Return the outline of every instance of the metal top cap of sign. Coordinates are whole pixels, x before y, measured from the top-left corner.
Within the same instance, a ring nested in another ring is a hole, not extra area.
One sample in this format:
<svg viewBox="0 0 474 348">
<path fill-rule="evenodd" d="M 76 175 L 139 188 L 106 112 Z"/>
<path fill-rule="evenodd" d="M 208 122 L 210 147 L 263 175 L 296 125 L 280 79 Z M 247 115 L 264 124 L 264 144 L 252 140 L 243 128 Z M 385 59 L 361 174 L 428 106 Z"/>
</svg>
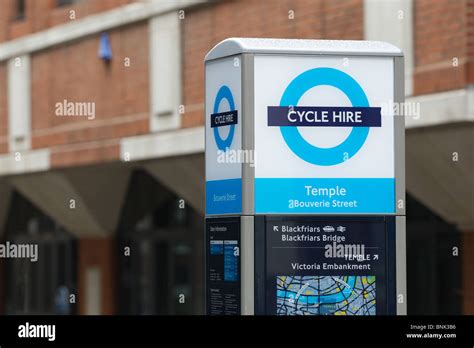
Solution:
<svg viewBox="0 0 474 348">
<path fill-rule="evenodd" d="M 276 39 L 254 38 L 230 38 L 220 42 L 208 52 L 204 60 L 207 61 L 243 53 L 280 54 L 316 54 L 339 55 L 387 56 L 403 56 L 403 52 L 397 47 L 389 43 L 377 41 L 349 40 L 316 40 L 294 39 Z"/>
</svg>

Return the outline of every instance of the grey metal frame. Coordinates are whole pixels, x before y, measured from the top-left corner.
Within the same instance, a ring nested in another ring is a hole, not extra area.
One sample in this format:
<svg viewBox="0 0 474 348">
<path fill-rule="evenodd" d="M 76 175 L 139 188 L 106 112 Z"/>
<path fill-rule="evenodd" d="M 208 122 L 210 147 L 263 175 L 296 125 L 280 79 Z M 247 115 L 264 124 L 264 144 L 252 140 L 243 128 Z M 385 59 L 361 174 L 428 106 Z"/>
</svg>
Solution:
<svg viewBox="0 0 474 348">
<path fill-rule="evenodd" d="M 396 301 L 397 305 L 396 307 L 397 315 L 407 315 L 407 297 L 406 262 L 406 216 L 397 216 L 395 219 L 396 247 L 396 291 L 397 297 Z"/>
<path fill-rule="evenodd" d="M 241 315 L 254 315 L 255 311 L 254 274 L 255 265 L 254 260 L 255 239 L 254 234 L 254 176 L 255 178 L 254 167 L 249 163 L 242 163 L 242 205 L 241 228 Z M 254 58 L 253 54 L 240 54 L 241 72 L 241 102 L 242 108 L 241 112 L 242 128 L 242 150 L 250 151 L 254 152 L 254 88 Z"/>
<path fill-rule="evenodd" d="M 394 150 L 395 148 L 394 160 L 396 191 L 395 199 L 396 203 L 396 215 L 406 215 L 405 180 L 405 115 L 399 115 L 394 117 Z M 404 77 L 404 62 L 403 57 L 394 57 L 394 103 L 403 103 L 405 98 Z M 401 199 L 404 205 L 400 208 L 398 203 Z"/>
<path fill-rule="evenodd" d="M 254 216 L 241 216 L 241 244 L 240 248 L 241 284 L 241 315 L 254 315 L 255 308 L 254 277 L 254 270 L 255 266 L 254 257 L 254 251 L 255 247 L 254 240 Z"/>
<path fill-rule="evenodd" d="M 241 86 L 242 90 L 241 92 L 242 114 L 241 118 L 242 122 L 242 150 L 253 151 L 255 160 L 254 121 L 254 54 L 241 54 L 241 79 L 242 77 Z M 254 166 L 252 166 L 248 163 L 242 163 L 242 215 L 254 215 L 254 183 L 255 173 Z"/>
<path fill-rule="evenodd" d="M 392 57 L 404 55 L 398 47 L 388 43 L 377 41 L 345 40 L 306 40 L 284 39 L 243 38 L 229 38 L 219 43 L 209 51 L 204 60 L 207 61 L 244 53 L 259 54 L 318 55 L 338 55 L 349 56 L 353 55 L 360 56 L 388 56 Z"/>
<path fill-rule="evenodd" d="M 407 315 L 407 309 L 406 259 L 406 194 L 405 167 L 405 114 L 394 115 L 394 147 L 395 151 L 394 156 L 395 180 L 396 190 L 395 194 L 396 214 L 396 226 L 395 230 L 396 236 L 396 275 L 397 315 Z M 403 56 L 394 57 L 394 103 L 403 103 L 405 99 L 405 89 L 404 60 Z M 403 111 L 403 108 L 398 109 Z"/>
</svg>

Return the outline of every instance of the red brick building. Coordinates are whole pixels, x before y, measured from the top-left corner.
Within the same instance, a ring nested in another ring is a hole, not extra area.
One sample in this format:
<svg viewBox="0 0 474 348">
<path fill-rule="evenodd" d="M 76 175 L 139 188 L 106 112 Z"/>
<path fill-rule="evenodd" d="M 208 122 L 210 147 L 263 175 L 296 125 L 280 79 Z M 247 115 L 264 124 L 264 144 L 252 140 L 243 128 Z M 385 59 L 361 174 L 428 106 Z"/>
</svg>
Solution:
<svg viewBox="0 0 474 348">
<path fill-rule="evenodd" d="M 26 262 L 0 260 L 0 313 L 52 313 L 59 288 L 64 285 L 77 298 L 73 313 L 201 313 L 203 296 L 202 251 L 202 224 L 204 209 L 204 54 L 218 42 L 229 37 L 274 37 L 285 38 L 383 40 L 401 47 L 405 54 L 407 100 L 420 104 L 421 117 L 406 120 L 407 135 L 408 313 L 474 313 L 474 184 L 473 179 L 474 103 L 473 93 L 474 72 L 474 2 L 470 0 L 402 0 L 386 1 L 364 0 L 250 0 L 230 1 L 180 0 L 3 0 L 0 22 L 0 240 L 27 240 L 40 243 L 40 251 L 49 255 L 30 268 Z M 94 108 L 94 112 L 72 117 L 58 111 L 58 103 L 83 103 Z M 98 53 L 110 46 L 112 59 L 105 59 Z M 425 283 L 433 289 L 430 295 L 423 295 Z M 178 299 L 183 293 L 187 301 L 183 304 Z"/>
</svg>

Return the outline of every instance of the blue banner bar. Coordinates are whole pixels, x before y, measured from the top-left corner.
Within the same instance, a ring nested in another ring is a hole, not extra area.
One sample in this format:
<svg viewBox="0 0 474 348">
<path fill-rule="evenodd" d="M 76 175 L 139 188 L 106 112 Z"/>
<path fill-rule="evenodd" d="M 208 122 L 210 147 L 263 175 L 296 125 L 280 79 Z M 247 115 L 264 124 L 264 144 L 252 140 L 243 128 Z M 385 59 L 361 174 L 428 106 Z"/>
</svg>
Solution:
<svg viewBox="0 0 474 348">
<path fill-rule="evenodd" d="M 234 111 L 229 111 L 218 113 L 211 114 L 211 128 L 221 127 L 231 125 L 237 124 L 238 122 L 238 111 L 236 110 L 232 110 Z"/>
<path fill-rule="evenodd" d="M 268 106 L 268 126 L 282 126 L 305 127 L 381 127 L 381 107 L 326 107 L 304 106 L 296 106 L 292 107 L 286 106 Z"/>
</svg>

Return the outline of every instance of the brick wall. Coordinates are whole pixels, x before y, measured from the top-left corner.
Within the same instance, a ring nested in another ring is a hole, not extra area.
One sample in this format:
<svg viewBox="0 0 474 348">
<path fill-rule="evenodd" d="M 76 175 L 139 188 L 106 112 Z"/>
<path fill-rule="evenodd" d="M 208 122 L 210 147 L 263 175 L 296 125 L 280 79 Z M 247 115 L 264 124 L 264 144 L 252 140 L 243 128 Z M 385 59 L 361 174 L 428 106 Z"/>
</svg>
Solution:
<svg viewBox="0 0 474 348">
<path fill-rule="evenodd" d="M 466 54 L 468 58 L 467 71 L 467 83 L 474 83 L 474 24 L 474 0 L 468 0 L 466 6 L 467 18 L 466 22 L 467 28 L 467 38 L 466 49 L 467 53 Z"/>
<path fill-rule="evenodd" d="M 3 0 L 1 9 L 0 14 L 0 43 L 7 40 L 9 36 L 9 30 L 10 32 L 9 26 L 14 14 L 14 8 L 13 6 L 14 0 Z"/>
<path fill-rule="evenodd" d="M 191 127 L 203 124 L 204 80 L 204 55 L 216 44 L 227 37 L 259 37 L 325 39 L 363 39 L 363 0 L 324 1 L 310 0 L 277 0 L 273 1 L 263 0 L 246 0 L 242 1 L 224 1 L 186 12 L 186 18 L 182 21 L 183 43 L 183 90 L 186 112 L 183 116 L 183 127 Z M 289 19 L 290 11 L 294 11 L 294 19 Z"/>
<path fill-rule="evenodd" d="M 52 147 L 52 166 L 79 164 L 117 159 L 119 155 L 119 140 L 123 137 L 147 133 L 149 129 L 149 116 L 148 25 L 144 22 L 113 30 L 109 33 L 113 56 L 110 64 L 98 58 L 99 39 L 98 35 L 40 52 L 32 56 L 32 148 Z M 56 104 L 64 101 L 73 102 L 95 102 L 95 119 L 89 120 L 85 117 L 61 117 L 56 115 Z M 127 56 L 130 60 L 130 67 L 124 66 L 124 60 Z"/>
<path fill-rule="evenodd" d="M 6 63 L 0 63 L 0 154 L 8 152 L 8 121 L 7 88 L 7 68 Z"/>
<path fill-rule="evenodd" d="M 414 40 L 415 52 L 414 94 L 424 94 L 462 88 L 469 82 L 474 82 L 474 74 L 472 60 L 474 50 L 472 41 L 469 50 L 467 44 L 469 36 L 471 42 L 474 38 L 473 25 L 473 2 L 469 0 L 418 0 L 414 2 L 415 12 L 415 36 Z M 459 62 L 458 67 L 453 67 L 453 60 L 456 56 Z M 469 8 L 470 13 L 466 12 Z"/>
<path fill-rule="evenodd" d="M 62 6 L 57 6 L 58 0 L 25 0 L 25 15 L 24 19 L 16 19 L 16 0 L 1 0 L 0 23 L 0 42 L 9 40 L 33 33 L 39 31 L 44 30 L 56 25 L 71 21 L 70 15 L 72 10 L 74 11 L 75 19 L 79 19 L 89 15 L 112 9 L 119 6 L 134 2 L 135 0 L 77 0 L 72 5 Z"/>
<path fill-rule="evenodd" d="M 474 230 L 472 231 L 465 231 L 463 234 L 462 256 L 463 258 L 463 292 L 463 313 L 465 314 L 474 315 Z"/>
<path fill-rule="evenodd" d="M 108 69 L 97 57 L 98 35 L 34 54 L 32 63 L 33 99 L 33 148 L 69 145 L 80 141 L 86 142 L 110 140 L 100 154 L 91 145 L 81 148 L 81 157 L 70 148 L 54 148 L 53 165 L 68 165 L 74 155 L 86 162 L 118 157 L 118 138 L 148 132 L 148 126 L 145 113 L 148 109 L 148 47 L 146 22 L 112 31 L 111 38 L 115 58 Z M 182 21 L 183 37 L 183 90 L 186 112 L 183 116 L 183 127 L 203 125 L 203 107 L 204 91 L 203 60 L 205 53 L 221 40 L 231 36 L 344 39 L 363 39 L 363 0 L 324 1 L 320 0 L 225 0 L 186 11 L 186 18 Z M 418 0 L 414 2 L 415 18 L 415 65 L 414 94 L 430 93 L 461 88 L 474 79 L 474 69 L 470 58 L 474 55 L 474 32 L 467 29 L 474 26 L 474 2 L 469 0 Z M 74 9 L 78 18 L 128 3 L 134 0 L 81 0 L 70 6 L 56 7 L 56 0 L 26 0 L 26 16 L 21 25 L 28 27 L 20 34 L 12 21 L 15 8 L 15 0 L 3 0 L 0 16 L 0 41 L 37 31 L 68 21 L 69 11 Z M 80 120 L 66 120 L 53 116 L 54 103 L 64 100 L 102 100 L 97 106 L 98 118 L 93 123 Z M 125 55 L 132 56 L 132 67 L 124 69 L 122 60 Z M 5 121 L 0 126 L 0 153 L 6 149 L 1 134 Z M 0 103 L 0 120 L 4 117 L 5 103 Z M 458 59 L 459 67 L 452 67 L 453 57 Z M 0 82 L 4 74 L 0 65 Z M 144 91 L 134 97 L 135 90 Z M 109 125 L 102 123 L 106 118 Z M 0 102 L 3 92 L 0 88 Z M 121 83 L 126 78 L 127 84 Z"/>
</svg>

